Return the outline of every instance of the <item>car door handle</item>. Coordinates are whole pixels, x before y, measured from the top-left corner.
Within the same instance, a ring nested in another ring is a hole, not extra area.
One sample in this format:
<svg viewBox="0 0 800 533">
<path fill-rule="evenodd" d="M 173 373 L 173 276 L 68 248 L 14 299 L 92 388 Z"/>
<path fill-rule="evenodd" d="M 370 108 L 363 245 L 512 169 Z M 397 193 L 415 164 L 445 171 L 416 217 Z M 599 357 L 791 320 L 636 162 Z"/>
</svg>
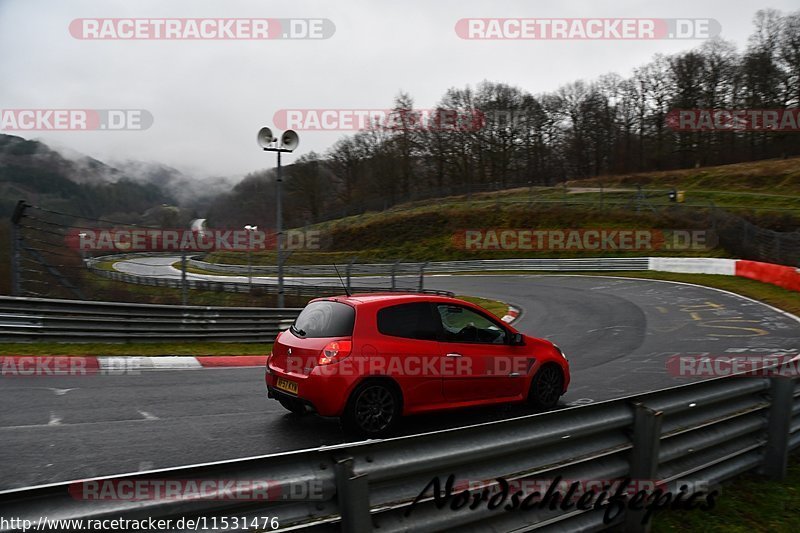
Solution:
<svg viewBox="0 0 800 533">
<path fill-rule="evenodd" d="M 462 357 L 462 355 L 458 353 L 448 353 L 447 352 L 446 357 L 451 357 L 458 358 Z"/>
<path fill-rule="evenodd" d="M 519 377 L 521 374 L 518 372 L 513 372 L 509 374 L 509 377 Z"/>
</svg>

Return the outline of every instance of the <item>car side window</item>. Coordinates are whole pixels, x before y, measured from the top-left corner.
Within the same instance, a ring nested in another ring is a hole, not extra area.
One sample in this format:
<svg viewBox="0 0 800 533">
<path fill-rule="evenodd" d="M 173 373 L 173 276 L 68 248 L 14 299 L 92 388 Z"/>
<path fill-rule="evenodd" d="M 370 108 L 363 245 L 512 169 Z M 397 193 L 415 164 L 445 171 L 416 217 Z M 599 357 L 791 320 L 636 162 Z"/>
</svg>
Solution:
<svg viewBox="0 0 800 533">
<path fill-rule="evenodd" d="M 508 334 L 506 330 L 487 317 L 468 308 L 456 305 L 444 304 L 437 304 L 436 308 L 442 324 L 442 341 L 447 342 L 458 342 L 492 344 L 506 344 Z"/>
<path fill-rule="evenodd" d="M 400 304 L 384 308 L 378 311 L 377 318 L 378 331 L 384 335 L 421 340 L 438 340 L 441 325 L 438 321 L 430 303 L 426 302 Z"/>
</svg>

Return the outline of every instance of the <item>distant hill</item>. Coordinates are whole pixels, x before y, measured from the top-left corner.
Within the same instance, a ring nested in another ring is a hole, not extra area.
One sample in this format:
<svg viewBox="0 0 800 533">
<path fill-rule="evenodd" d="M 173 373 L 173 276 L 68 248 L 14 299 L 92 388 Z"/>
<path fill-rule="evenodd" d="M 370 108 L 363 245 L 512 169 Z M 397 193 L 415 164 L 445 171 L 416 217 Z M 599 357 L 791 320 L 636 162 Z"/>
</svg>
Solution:
<svg viewBox="0 0 800 533">
<path fill-rule="evenodd" d="M 136 179 L 130 174 L 89 157 L 68 158 L 39 141 L 27 140 L 20 137 L 0 134 L 0 216 L 5 217 L 11 213 L 16 202 L 21 199 L 42 207 L 90 217 L 107 217 L 113 215 L 134 222 L 148 209 L 163 204 L 176 204 L 176 199 L 156 179 L 146 180 Z"/>
</svg>

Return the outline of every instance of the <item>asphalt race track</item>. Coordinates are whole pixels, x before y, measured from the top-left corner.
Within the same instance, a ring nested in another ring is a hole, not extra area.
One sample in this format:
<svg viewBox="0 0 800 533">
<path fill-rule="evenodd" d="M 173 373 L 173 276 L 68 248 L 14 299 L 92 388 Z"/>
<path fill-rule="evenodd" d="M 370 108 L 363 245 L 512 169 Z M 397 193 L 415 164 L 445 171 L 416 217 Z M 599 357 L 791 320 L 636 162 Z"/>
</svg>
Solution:
<svg viewBox="0 0 800 533">
<path fill-rule="evenodd" d="M 344 442 L 337 422 L 312 416 L 299 417 L 286 413 L 278 403 L 265 398 L 262 368 L 226 368 L 173 371 L 151 371 L 115 376 L 0 377 L 0 489 L 266 454 Z M 520 306 L 523 312 L 515 325 L 520 331 L 556 341 L 569 356 L 573 371 L 572 384 L 563 404 L 579 405 L 686 383 L 688 379 L 669 376 L 664 363 L 671 355 L 729 355 L 747 350 L 760 354 L 797 353 L 800 348 L 800 322 L 790 316 L 759 303 L 716 290 L 676 283 L 589 276 L 428 276 L 425 286 L 501 300 Z M 455 427 L 532 413 L 525 407 L 492 407 L 452 413 L 409 418 L 400 429 L 405 434 Z"/>
</svg>

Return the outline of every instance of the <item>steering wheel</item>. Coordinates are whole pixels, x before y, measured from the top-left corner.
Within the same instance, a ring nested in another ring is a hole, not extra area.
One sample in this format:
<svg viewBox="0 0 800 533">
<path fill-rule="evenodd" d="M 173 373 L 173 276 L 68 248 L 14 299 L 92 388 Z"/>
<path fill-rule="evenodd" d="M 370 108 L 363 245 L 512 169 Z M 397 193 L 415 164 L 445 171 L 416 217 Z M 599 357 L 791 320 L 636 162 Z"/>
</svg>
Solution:
<svg viewBox="0 0 800 533">
<path fill-rule="evenodd" d="M 478 337 L 478 328 L 471 323 L 460 330 L 457 335 L 458 340 L 463 341 L 477 341 Z"/>
</svg>

